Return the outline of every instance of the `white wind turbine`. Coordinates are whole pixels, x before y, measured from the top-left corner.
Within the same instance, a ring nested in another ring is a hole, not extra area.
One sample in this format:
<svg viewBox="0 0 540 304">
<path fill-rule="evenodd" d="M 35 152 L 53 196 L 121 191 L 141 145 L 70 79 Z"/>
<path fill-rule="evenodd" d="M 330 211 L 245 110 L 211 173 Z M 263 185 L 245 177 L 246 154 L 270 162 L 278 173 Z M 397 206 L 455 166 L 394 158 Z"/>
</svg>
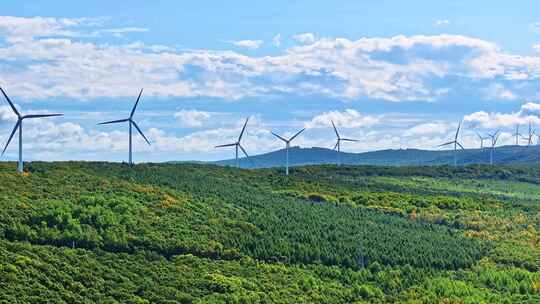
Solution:
<svg viewBox="0 0 540 304">
<path fill-rule="evenodd" d="M 490 159 L 490 165 L 493 165 L 494 152 L 496 144 L 500 135 L 500 130 L 497 130 L 495 133 L 491 134 L 488 135 L 491 140 Z"/>
<path fill-rule="evenodd" d="M 129 123 L 129 164 L 132 165 L 133 163 L 133 158 L 132 137 L 132 127 L 134 126 L 139 133 L 149 145 L 151 145 L 149 140 L 146 137 L 137 124 L 133 119 L 134 115 L 140 99 L 143 92 L 142 88 L 134 105 L 131 111 L 129 118 L 99 123 L 99 125 L 111 124 L 127 122 Z"/>
<path fill-rule="evenodd" d="M 519 133 L 519 129 L 520 125 L 518 124 L 517 123 L 515 130 L 514 137 L 515 135 L 515 145 L 518 146 L 519 144 L 519 138 L 522 137 L 524 137 Z"/>
<path fill-rule="evenodd" d="M 533 139 L 535 135 L 535 131 L 532 129 L 532 125 L 531 122 L 529 122 L 528 133 L 527 137 L 522 136 L 523 139 L 527 140 L 527 146 L 531 146 L 533 143 Z"/>
<path fill-rule="evenodd" d="M 214 147 L 217 148 L 226 147 L 230 147 L 234 146 L 235 148 L 235 153 L 236 167 L 240 169 L 239 154 L 239 149 L 243 152 L 247 159 L 249 156 L 246 151 L 241 144 L 241 141 L 244 133 L 246 129 L 247 124 L 249 120 L 249 117 L 247 117 L 242 129 L 237 141 L 235 143 L 220 145 Z"/>
<path fill-rule="evenodd" d="M 345 138 L 341 138 L 341 137 L 333 121 L 331 121 L 333 128 L 337 137 L 337 141 L 336 144 L 333 149 L 336 150 L 337 147 L 337 164 L 338 166 L 341 165 L 341 149 L 340 151 L 341 145 L 341 141 L 356 142 L 359 140 Z"/>
<path fill-rule="evenodd" d="M 64 114 L 41 114 L 21 115 L 3 89 L 0 87 L 2 93 L 9 104 L 13 111 L 17 116 L 17 121 L 5 146 L 3 150 L 2 155 L 3 156 L 11 141 L 15 133 L 18 129 L 19 142 L 18 159 L 18 167 L 17 171 L 22 174 L 23 170 L 23 163 L 22 152 L 23 140 L 22 129 L 23 121 L 26 119 L 38 118 L 49 117 L 61 116 Z"/>
<path fill-rule="evenodd" d="M 476 132 L 476 134 L 480 140 L 481 141 L 481 145 L 480 149 L 483 149 L 484 147 L 484 141 L 489 139 L 489 135 L 488 137 L 482 137 L 480 133 Z"/>
<path fill-rule="evenodd" d="M 443 144 L 439 145 L 439 147 L 445 146 L 453 144 L 454 146 L 454 166 L 457 166 L 457 150 L 458 146 L 463 150 L 465 150 L 465 148 L 459 143 L 458 138 L 462 122 L 460 120 L 457 130 L 455 134 L 454 140 Z"/>
<path fill-rule="evenodd" d="M 286 168 L 285 166 L 286 171 L 286 175 L 289 175 L 289 150 L 291 141 L 292 141 L 306 129 L 304 128 L 291 137 L 292 138 L 287 139 L 273 132 L 270 132 L 276 137 L 284 142 L 285 142 L 286 146 L 285 150 L 286 152 Z"/>
</svg>

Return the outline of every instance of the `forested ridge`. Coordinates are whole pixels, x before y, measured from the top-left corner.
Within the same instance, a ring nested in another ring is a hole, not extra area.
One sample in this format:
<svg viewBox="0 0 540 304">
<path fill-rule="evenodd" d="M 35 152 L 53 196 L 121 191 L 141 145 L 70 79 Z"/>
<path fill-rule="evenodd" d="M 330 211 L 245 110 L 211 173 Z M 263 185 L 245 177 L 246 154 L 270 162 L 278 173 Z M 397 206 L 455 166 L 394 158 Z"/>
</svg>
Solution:
<svg viewBox="0 0 540 304">
<path fill-rule="evenodd" d="M 285 178 L 280 169 L 241 170 L 219 166 L 187 164 L 143 164 L 130 167 L 123 164 L 88 162 L 28 163 L 28 172 L 21 176 L 13 172 L 13 164 L 0 163 L 0 301 L 7 303 L 93 303 L 396 303 L 540 303 L 540 169 L 535 167 L 493 167 L 478 165 L 454 168 L 446 166 L 428 167 L 312 166 L 294 168 L 291 176 Z"/>
</svg>

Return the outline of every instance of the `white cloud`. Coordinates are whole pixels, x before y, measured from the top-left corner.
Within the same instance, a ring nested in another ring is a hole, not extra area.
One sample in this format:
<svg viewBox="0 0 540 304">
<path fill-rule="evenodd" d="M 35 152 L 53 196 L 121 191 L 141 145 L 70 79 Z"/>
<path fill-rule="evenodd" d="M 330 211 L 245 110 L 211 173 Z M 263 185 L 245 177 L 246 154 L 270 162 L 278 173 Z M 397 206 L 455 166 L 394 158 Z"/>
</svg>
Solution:
<svg viewBox="0 0 540 304">
<path fill-rule="evenodd" d="M 65 98 L 76 99 L 110 98 L 130 96 L 144 85 L 147 95 L 159 97 L 211 97 L 235 100 L 250 97 L 264 97 L 287 94 L 306 96 L 316 95 L 338 99 L 355 100 L 367 98 L 398 102 L 405 101 L 435 101 L 449 93 L 461 89 L 457 83 L 481 83 L 478 94 L 491 94 L 501 99 L 522 98 L 533 91 L 533 85 L 528 82 L 540 79 L 540 57 L 512 55 L 504 52 L 495 44 L 479 39 L 459 35 L 411 36 L 398 36 L 387 38 L 363 38 L 356 40 L 340 38 L 318 38 L 312 33 L 296 35 L 301 44 L 285 50 L 279 55 L 257 57 L 243 55 L 233 51 L 177 50 L 173 47 L 146 44 L 139 42 L 124 44 L 104 44 L 89 42 L 82 38 L 98 31 L 127 35 L 131 32 L 147 31 L 143 28 L 100 29 L 103 25 L 90 19 L 34 18 L 0 17 L 0 30 L 8 39 L 0 48 L 0 68 L 7 72 L 2 74 L 0 81 L 9 88 L 13 95 L 29 99 Z M 234 41 L 240 47 L 259 48 L 263 42 L 259 40 Z M 464 81 L 445 82 L 447 77 Z M 496 78 L 497 84 L 489 84 Z"/>
<path fill-rule="evenodd" d="M 15 122 L 17 120 L 17 116 L 13 113 L 13 110 L 9 107 L 11 106 L 0 106 L 0 124 L 7 123 Z"/>
<path fill-rule="evenodd" d="M 440 135 L 444 135 L 449 131 L 450 127 L 447 123 L 435 122 L 431 122 L 429 123 L 423 123 L 415 126 L 406 130 L 403 135 L 406 136 L 421 136 Z"/>
<path fill-rule="evenodd" d="M 442 20 L 437 20 L 435 23 L 436 26 L 444 26 L 449 25 L 452 23 L 447 19 L 440 19 Z"/>
<path fill-rule="evenodd" d="M 244 48 L 252 50 L 259 49 L 264 43 L 264 41 L 260 40 L 241 40 L 237 41 L 230 41 L 230 43 L 237 47 Z"/>
<path fill-rule="evenodd" d="M 540 124 L 540 104 L 530 102 L 523 105 L 519 111 L 511 113 L 490 113 L 483 111 L 475 112 L 464 117 L 464 122 L 466 122 L 473 128 L 477 127 L 489 129 L 492 128 L 511 128 L 519 124 L 526 124 L 530 123 L 536 125 Z"/>
<path fill-rule="evenodd" d="M 93 34 L 98 35 L 99 35 L 103 33 L 109 33 L 115 36 L 116 37 L 124 37 L 125 34 L 134 33 L 140 33 L 147 32 L 150 30 L 146 28 L 134 27 L 124 27 L 122 28 L 114 28 L 101 30 L 97 31 Z"/>
<path fill-rule="evenodd" d="M 380 122 L 379 118 L 372 116 L 365 116 L 361 114 L 357 111 L 352 109 L 348 109 L 342 112 L 338 111 L 332 111 L 323 113 L 312 118 L 311 121 L 305 123 L 305 127 L 308 129 L 317 128 L 326 128 L 331 127 L 331 120 L 338 126 L 342 128 L 370 127 Z"/>
<path fill-rule="evenodd" d="M 272 39 L 272 42 L 275 47 L 279 48 L 281 45 L 281 34 L 279 34 L 275 35 Z"/>
<path fill-rule="evenodd" d="M 203 126 L 203 123 L 207 121 L 211 116 L 209 112 L 194 110 L 180 110 L 174 114 L 174 117 L 178 119 L 178 120 L 182 126 L 191 127 L 199 127 Z"/>
<path fill-rule="evenodd" d="M 297 41 L 304 44 L 311 44 L 315 42 L 316 40 L 316 38 L 314 34 L 312 33 L 304 33 L 302 34 L 294 35 L 292 38 Z"/>
<path fill-rule="evenodd" d="M 486 100 L 487 99 L 491 99 L 500 100 L 502 99 L 507 100 L 514 100 L 518 98 L 513 92 L 503 86 L 502 84 L 498 83 L 493 83 L 488 86 L 484 91 Z"/>
<path fill-rule="evenodd" d="M 52 18 L 38 17 L 28 18 L 5 16 L 0 16 L 0 34 L 13 38 L 21 39 L 26 38 L 48 36 L 77 36 L 77 32 L 70 30 L 82 23 L 87 19 Z"/>
</svg>

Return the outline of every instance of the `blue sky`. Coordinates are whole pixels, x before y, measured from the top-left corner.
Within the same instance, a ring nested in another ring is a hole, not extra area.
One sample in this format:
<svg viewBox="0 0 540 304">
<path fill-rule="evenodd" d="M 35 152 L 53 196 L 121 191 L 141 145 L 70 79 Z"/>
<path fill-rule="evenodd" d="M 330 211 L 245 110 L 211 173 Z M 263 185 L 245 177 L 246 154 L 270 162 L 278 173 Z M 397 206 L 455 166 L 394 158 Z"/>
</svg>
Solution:
<svg viewBox="0 0 540 304">
<path fill-rule="evenodd" d="M 184 160 L 212 160 L 232 156 L 233 150 L 214 150 L 214 145 L 233 141 L 244 117 L 251 116 L 245 146 L 253 155 L 282 147 L 269 132 L 293 133 L 300 128 L 309 128 L 298 140 L 298 145 L 332 147 L 334 138 L 328 121 L 333 119 L 344 133 L 362 141 L 342 147 L 347 151 L 364 151 L 389 148 L 414 147 L 430 149 L 450 137 L 458 120 L 465 119 L 462 141 L 471 148 L 478 145 L 475 132 L 484 133 L 502 129 L 501 144 L 511 144 L 514 126 L 520 124 L 524 132 L 527 124 L 540 125 L 540 103 L 537 91 L 540 73 L 540 18 L 535 13 L 540 7 L 537 1 L 520 1 L 519 5 L 505 1 L 350 1 L 288 1 L 260 3 L 253 1 L 200 1 L 180 4 L 176 1 L 95 1 L 84 3 L 69 1 L 5 1 L 0 18 L 0 84 L 24 112 L 63 112 L 66 117 L 30 122 L 25 128 L 25 158 L 51 160 L 78 159 L 120 161 L 126 159 L 126 126 L 95 126 L 98 121 L 127 117 L 140 87 L 146 88 L 135 119 L 154 144 L 148 148 L 137 138 L 135 160 L 141 161 Z M 6 102 L 0 103 L 0 138 L 4 144 L 15 122 Z M 16 157 L 16 140 L 3 159 Z"/>
</svg>

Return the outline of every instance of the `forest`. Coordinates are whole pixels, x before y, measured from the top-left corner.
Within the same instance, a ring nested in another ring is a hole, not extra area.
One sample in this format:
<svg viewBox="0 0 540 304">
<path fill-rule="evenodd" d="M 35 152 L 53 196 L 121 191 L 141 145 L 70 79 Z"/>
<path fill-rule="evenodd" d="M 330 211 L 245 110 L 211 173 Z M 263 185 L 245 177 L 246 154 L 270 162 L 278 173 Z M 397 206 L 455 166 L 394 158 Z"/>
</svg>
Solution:
<svg viewBox="0 0 540 304">
<path fill-rule="evenodd" d="M 23 175 L 15 173 L 13 163 L 0 163 L 0 303 L 383 303 L 540 303 L 540 167 L 471 165 L 454 168 L 449 166 L 387 167 L 381 166 L 306 166 L 294 168 L 287 178 L 280 168 L 245 170 L 205 164 L 143 164 L 132 166 L 117 163 L 79 162 L 32 162 Z"/>
</svg>

